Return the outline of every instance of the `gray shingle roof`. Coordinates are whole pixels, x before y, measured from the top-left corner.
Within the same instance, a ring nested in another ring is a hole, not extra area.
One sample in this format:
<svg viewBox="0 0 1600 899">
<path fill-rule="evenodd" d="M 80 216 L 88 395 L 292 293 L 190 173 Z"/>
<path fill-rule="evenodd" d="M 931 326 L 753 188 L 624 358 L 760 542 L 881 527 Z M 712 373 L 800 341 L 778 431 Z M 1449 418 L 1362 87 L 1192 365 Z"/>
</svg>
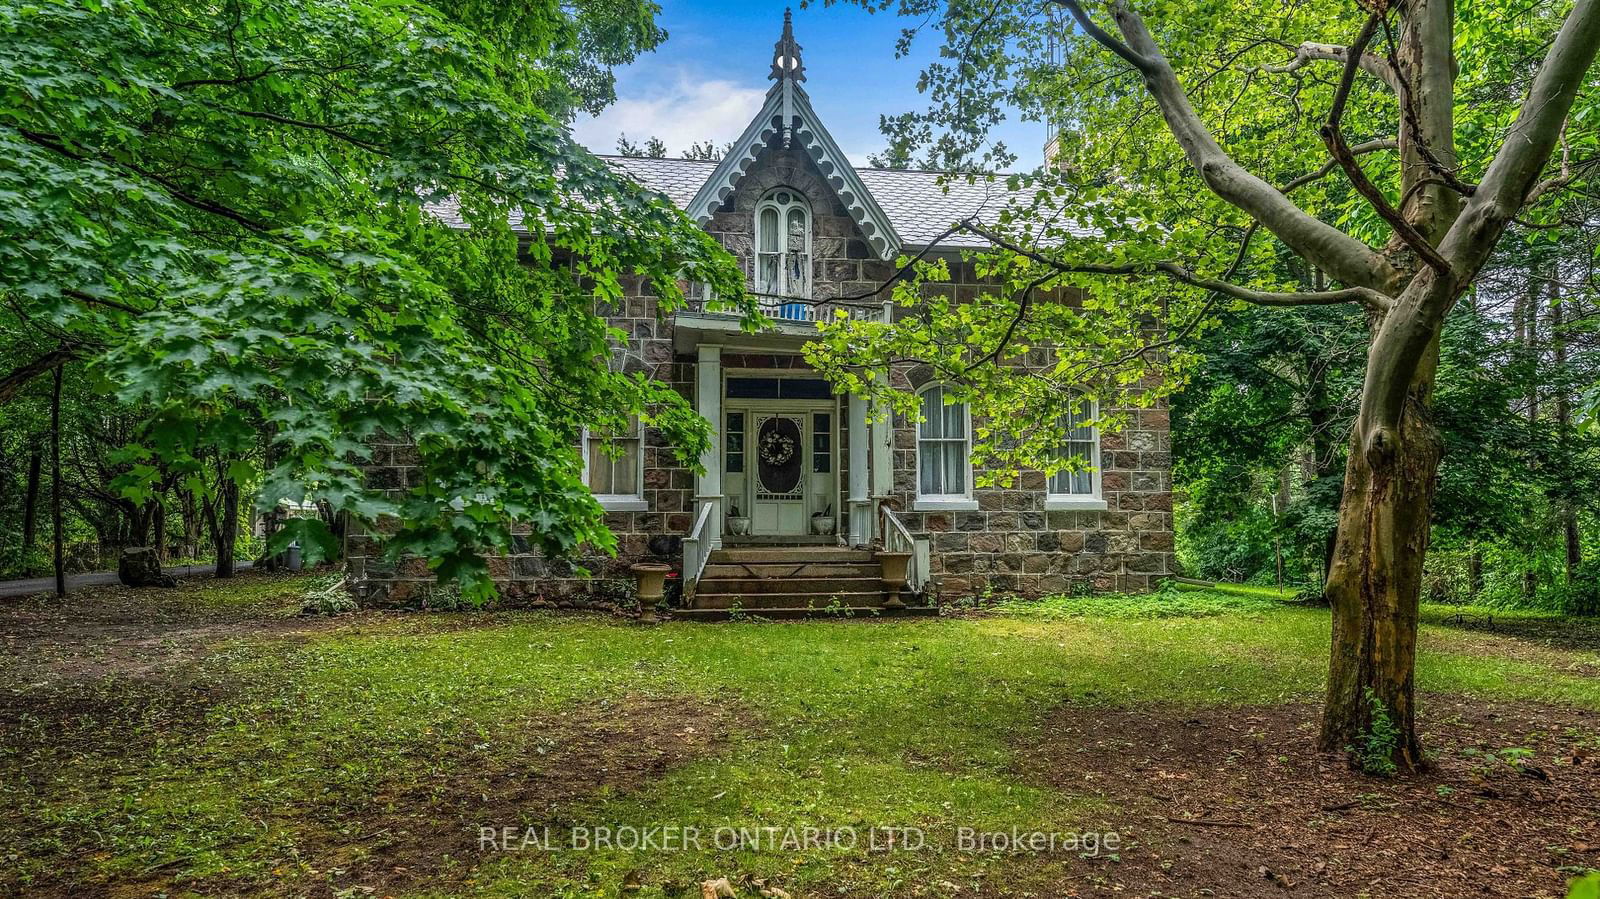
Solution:
<svg viewBox="0 0 1600 899">
<path fill-rule="evenodd" d="M 680 209 L 686 208 L 700 188 L 716 167 L 717 162 L 683 159 L 610 156 L 600 156 L 615 167 L 620 169 L 640 184 L 665 195 Z"/>
<path fill-rule="evenodd" d="M 892 170 L 856 167 L 856 172 L 890 220 L 904 243 L 915 246 L 925 246 L 956 222 L 971 216 L 990 223 L 1014 195 L 1007 189 L 1004 176 L 978 176 L 969 184 L 966 176 L 923 171 Z M 601 156 L 642 185 L 663 194 L 681 208 L 686 207 L 717 165 L 713 162 L 681 159 Z M 987 244 L 982 239 L 968 234 L 956 234 L 941 241 L 939 246 L 980 247 Z"/>
<path fill-rule="evenodd" d="M 956 222 L 971 216 L 992 223 L 1000 210 L 1013 200 L 1026 201 L 1026 193 L 1008 191 L 1004 176 L 978 176 L 969 183 L 967 176 L 925 171 L 893 170 L 855 167 L 858 174 L 907 246 L 923 247 Z M 648 189 L 660 192 L 681 209 L 686 207 L 716 167 L 716 162 L 684 159 L 605 156 L 600 157 Z M 431 212 L 451 227 L 465 228 L 456 203 L 448 201 L 428 205 Z M 955 234 L 940 240 L 939 247 L 983 247 L 987 241 L 970 234 Z M 513 227 L 520 224 L 521 216 L 513 213 Z"/>
</svg>

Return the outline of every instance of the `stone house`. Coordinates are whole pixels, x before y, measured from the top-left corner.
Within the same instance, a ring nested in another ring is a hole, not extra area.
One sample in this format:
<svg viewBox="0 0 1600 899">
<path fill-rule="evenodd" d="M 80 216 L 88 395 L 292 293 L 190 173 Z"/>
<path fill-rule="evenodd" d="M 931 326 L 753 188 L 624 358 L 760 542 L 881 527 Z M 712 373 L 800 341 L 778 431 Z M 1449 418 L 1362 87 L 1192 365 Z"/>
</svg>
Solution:
<svg viewBox="0 0 1600 899">
<path fill-rule="evenodd" d="M 857 316 L 895 314 L 876 290 L 894 275 L 897 256 L 922 252 L 948 259 L 955 298 L 976 297 L 982 286 L 961 254 L 984 246 L 970 234 L 947 235 L 951 224 L 966 217 L 991 215 L 1007 201 L 1003 179 L 944 179 L 939 172 L 855 168 L 830 136 L 802 88 L 804 69 L 786 17 L 764 106 L 721 161 L 617 157 L 610 161 L 640 183 L 667 196 L 737 257 L 775 326 L 759 334 L 744 333 L 736 316 L 710 311 L 703 296 L 665 319 L 638 283 L 607 316 L 627 337 L 613 363 L 671 382 L 710 423 L 716 435 L 700 476 L 681 465 L 652 429 L 625 436 L 619 457 L 605 453 L 602 439 L 585 437 L 586 477 L 620 542 L 618 557 L 580 560 L 596 578 L 575 578 L 571 563 L 522 554 L 494 561 L 502 592 L 514 599 L 586 604 L 640 560 L 672 563 L 688 614 L 715 617 L 734 607 L 777 614 L 828 605 L 898 606 L 870 546 L 912 553 L 904 599 L 913 610 L 981 589 L 1035 595 L 1078 589 L 1141 591 L 1174 570 L 1169 431 L 1165 409 L 1135 411 L 1127 431 L 1100 436 L 1092 427 L 1066 427 L 1064 451 L 1085 457 L 1092 470 L 1051 476 L 1024 471 L 1011 488 L 977 487 L 970 454 L 973 426 L 965 406 L 944 404 L 943 386 L 915 365 L 894 370 L 891 385 L 920 394 L 923 420 L 872 415 L 861 397 L 838 395 L 801 356 L 817 320 L 842 308 Z M 358 536 L 348 549 L 359 595 L 399 600 L 431 575 L 381 565 Z M 378 467 L 404 469 L 406 447 L 378 447 Z M 405 484 L 404 470 L 384 475 Z"/>
</svg>

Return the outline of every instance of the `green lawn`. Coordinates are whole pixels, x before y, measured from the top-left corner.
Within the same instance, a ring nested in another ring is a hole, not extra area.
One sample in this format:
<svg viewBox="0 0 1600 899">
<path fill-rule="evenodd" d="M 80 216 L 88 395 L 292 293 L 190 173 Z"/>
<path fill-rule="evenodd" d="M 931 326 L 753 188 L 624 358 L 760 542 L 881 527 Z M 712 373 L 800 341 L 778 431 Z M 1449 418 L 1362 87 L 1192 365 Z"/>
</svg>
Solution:
<svg viewBox="0 0 1600 899">
<path fill-rule="evenodd" d="M 425 879 L 389 872 L 390 891 L 423 895 L 615 895 L 625 880 L 641 886 L 627 895 L 679 895 L 707 876 L 768 878 L 798 895 L 943 894 L 938 883 L 978 885 L 1030 874 L 1015 856 L 963 854 L 945 846 L 955 827 L 1062 830 L 1114 819 L 1117 810 L 1082 795 L 1045 788 L 1028 776 L 1031 734 L 1058 704 L 1272 704 L 1317 698 L 1326 662 L 1327 612 L 1253 595 L 1187 591 L 1179 596 L 1060 599 L 967 618 L 790 622 L 672 623 L 648 629 L 608 618 L 526 614 L 359 617 L 296 639 L 243 636 L 223 640 L 216 654 L 156 680 L 116 677 L 80 685 L 15 689 L 0 743 L 7 863 L 0 888 L 50 886 L 63 871 L 149 892 L 326 892 L 352 884 L 374 842 L 405 846 L 431 866 Z M 723 826 L 867 827 L 882 824 L 923 827 L 934 849 L 887 855 L 860 847 L 820 850 L 478 852 L 477 825 L 572 824 Z M 1427 626 L 1417 679 L 1425 691 L 1556 702 L 1600 710 L 1600 656 L 1587 649 L 1495 652 L 1502 638 Z M 518 808 L 508 778 L 567 774 L 584 752 L 550 740 L 566 713 L 586 722 L 653 700 L 651 708 L 683 710 L 671 727 L 631 746 L 626 728 L 614 731 L 621 760 L 666 741 L 705 745 L 633 781 L 562 794 L 557 810 Z"/>
</svg>

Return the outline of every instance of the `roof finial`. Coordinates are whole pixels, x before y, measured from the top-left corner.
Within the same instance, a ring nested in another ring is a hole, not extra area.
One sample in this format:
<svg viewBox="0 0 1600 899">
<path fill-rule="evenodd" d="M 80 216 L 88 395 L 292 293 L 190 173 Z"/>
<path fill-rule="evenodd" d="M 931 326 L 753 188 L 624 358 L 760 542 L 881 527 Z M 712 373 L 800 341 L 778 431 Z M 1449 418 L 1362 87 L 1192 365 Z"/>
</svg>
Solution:
<svg viewBox="0 0 1600 899">
<path fill-rule="evenodd" d="M 805 80 L 804 66 L 800 54 L 801 48 L 793 37 L 791 9 L 785 8 L 783 33 L 775 46 L 773 62 L 769 78 L 778 82 L 773 89 L 782 91 L 783 100 L 782 115 L 782 145 L 786 150 L 790 147 L 793 128 L 793 92 L 797 87 L 797 83 Z"/>
<path fill-rule="evenodd" d="M 800 52 L 802 48 L 795 42 L 792 25 L 792 11 L 786 7 L 784 15 L 784 22 L 782 34 L 775 46 L 774 56 L 769 79 L 776 80 L 791 79 L 797 81 L 806 81 Z"/>
</svg>

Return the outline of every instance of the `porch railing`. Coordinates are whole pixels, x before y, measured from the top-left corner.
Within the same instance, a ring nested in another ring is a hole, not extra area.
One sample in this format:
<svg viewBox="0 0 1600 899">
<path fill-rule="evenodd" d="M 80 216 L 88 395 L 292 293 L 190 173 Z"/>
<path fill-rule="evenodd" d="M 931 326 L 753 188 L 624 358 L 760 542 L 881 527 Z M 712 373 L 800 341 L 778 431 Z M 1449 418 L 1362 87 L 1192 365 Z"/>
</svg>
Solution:
<svg viewBox="0 0 1600 899">
<path fill-rule="evenodd" d="M 811 322 L 833 319 L 842 310 L 852 317 L 872 321 L 881 321 L 884 313 L 883 304 L 870 302 L 848 302 L 824 299 L 812 299 L 753 292 L 760 310 L 770 318 L 781 321 Z M 692 284 L 686 292 L 686 308 L 688 312 L 717 315 L 736 315 L 734 311 L 713 308 L 713 295 L 701 284 Z"/>
<path fill-rule="evenodd" d="M 926 578 L 917 544 L 903 523 L 887 505 L 880 508 L 883 521 L 883 538 L 885 551 L 908 553 L 907 583 L 914 592 L 921 592 L 926 585 Z"/>
<path fill-rule="evenodd" d="M 705 502 L 701 506 L 690 533 L 683 541 L 683 577 L 685 598 L 692 597 L 706 565 L 712 550 L 708 524 L 715 508 L 715 502 Z"/>
</svg>

